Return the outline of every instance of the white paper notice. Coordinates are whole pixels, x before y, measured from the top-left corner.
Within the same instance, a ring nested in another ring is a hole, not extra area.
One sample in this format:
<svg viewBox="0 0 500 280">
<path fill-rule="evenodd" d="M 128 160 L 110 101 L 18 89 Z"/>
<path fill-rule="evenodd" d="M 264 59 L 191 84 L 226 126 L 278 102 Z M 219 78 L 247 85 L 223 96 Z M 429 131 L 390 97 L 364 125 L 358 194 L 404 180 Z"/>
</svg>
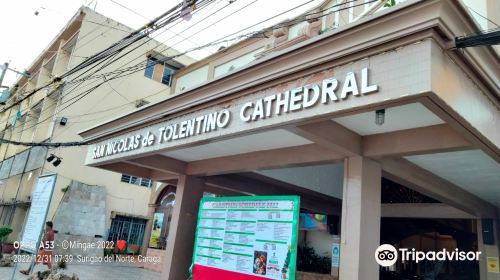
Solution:
<svg viewBox="0 0 500 280">
<path fill-rule="evenodd" d="M 22 236 L 21 249 L 33 253 L 37 251 L 36 247 L 40 237 L 40 233 L 42 232 L 44 226 L 47 213 L 50 203 L 56 179 L 56 175 L 39 177 L 35 189 L 32 194 L 32 202 Z"/>
</svg>

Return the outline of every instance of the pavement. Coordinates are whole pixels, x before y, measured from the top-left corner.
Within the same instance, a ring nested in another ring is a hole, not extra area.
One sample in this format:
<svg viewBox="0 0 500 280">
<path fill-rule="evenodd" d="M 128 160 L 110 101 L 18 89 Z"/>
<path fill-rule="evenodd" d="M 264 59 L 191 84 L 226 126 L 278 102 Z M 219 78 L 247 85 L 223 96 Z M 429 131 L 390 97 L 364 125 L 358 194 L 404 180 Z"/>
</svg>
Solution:
<svg viewBox="0 0 500 280">
<path fill-rule="evenodd" d="M 122 263 L 106 263 L 104 264 L 68 264 L 67 269 L 63 270 L 64 273 L 70 276 L 74 273 L 77 274 L 80 280 L 139 280 L 160 279 L 160 273 L 151 271 L 145 269 Z M 0 280 L 10 280 L 15 267 L 0 267 Z M 18 270 L 27 268 L 29 264 L 19 264 L 14 274 L 14 280 L 26 280 L 29 276 L 22 275 Z M 48 268 L 39 264 L 35 267 L 35 271 L 42 271 Z"/>
</svg>

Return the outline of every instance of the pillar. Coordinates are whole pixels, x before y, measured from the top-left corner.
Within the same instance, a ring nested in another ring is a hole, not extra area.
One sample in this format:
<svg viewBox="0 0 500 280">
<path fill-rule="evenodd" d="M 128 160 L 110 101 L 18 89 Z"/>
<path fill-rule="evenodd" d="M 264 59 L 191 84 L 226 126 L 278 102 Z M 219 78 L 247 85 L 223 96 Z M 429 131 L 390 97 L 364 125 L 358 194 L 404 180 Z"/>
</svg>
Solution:
<svg viewBox="0 0 500 280">
<path fill-rule="evenodd" d="M 341 241 L 339 279 L 344 280 L 353 280 L 364 279 L 379 280 L 379 267 L 375 260 L 374 255 L 377 248 L 380 244 L 381 195 L 381 168 L 379 164 L 372 160 L 358 156 L 346 158 L 345 162 L 341 229 Z"/>
<path fill-rule="evenodd" d="M 494 244 L 490 245 L 484 244 L 483 239 L 482 233 L 483 227 L 481 218 L 477 220 L 478 244 L 478 250 L 481 252 L 479 265 L 480 277 L 481 280 L 500 280 L 500 273 L 488 272 L 488 258 L 496 258 L 500 263 L 500 239 L 499 220 L 493 220 Z"/>
<path fill-rule="evenodd" d="M 161 275 L 161 279 L 168 280 L 188 279 L 189 275 L 189 268 L 192 262 L 192 255 L 193 251 L 199 202 L 203 195 L 204 183 L 201 179 L 192 176 L 180 175 L 176 190 L 176 197 L 172 217 L 171 226 L 168 237 L 165 260 L 163 264 L 164 268 Z"/>
<path fill-rule="evenodd" d="M 147 222 L 146 222 L 143 241 L 141 248 L 141 254 L 146 257 L 150 239 L 152 229 L 153 217 L 155 208 L 153 204 L 151 202 L 148 206 Z"/>
</svg>

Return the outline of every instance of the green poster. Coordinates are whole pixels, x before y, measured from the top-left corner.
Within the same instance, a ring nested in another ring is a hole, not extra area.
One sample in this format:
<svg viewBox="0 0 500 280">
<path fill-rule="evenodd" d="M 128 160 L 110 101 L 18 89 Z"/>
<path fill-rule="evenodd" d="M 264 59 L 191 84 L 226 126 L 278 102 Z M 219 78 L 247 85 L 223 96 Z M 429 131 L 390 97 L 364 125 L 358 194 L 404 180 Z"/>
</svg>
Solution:
<svg viewBox="0 0 500 280">
<path fill-rule="evenodd" d="M 193 259 L 192 276 L 193 280 L 202 279 L 249 279 L 295 279 L 296 266 L 298 222 L 300 208 L 298 196 L 241 196 L 239 197 L 203 197 L 200 202 Z"/>
</svg>

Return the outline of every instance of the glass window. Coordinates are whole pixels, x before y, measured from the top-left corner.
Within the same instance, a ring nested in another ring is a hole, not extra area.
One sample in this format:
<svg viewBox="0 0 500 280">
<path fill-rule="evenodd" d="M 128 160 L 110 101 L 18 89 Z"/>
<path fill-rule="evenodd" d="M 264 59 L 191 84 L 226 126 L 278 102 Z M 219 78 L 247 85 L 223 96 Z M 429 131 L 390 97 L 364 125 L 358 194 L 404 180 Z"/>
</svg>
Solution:
<svg viewBox="0 0 500 280">
<path fill-rule="evenodd" d="M 108 237 L 108 241 L 125 240 L 128 246 L 126 250 L 127 253 L 138 253 L 137 247 L 142 245 L 146 223 L 146 220 L 137 218 L 122 216 L 117 215 L 112 221 L 109 232 Z"/>
<path fill-rule="evenodd" d="M 122 182 L 130 183 L 128 182 L 130 182 L 130 178 L 131 176 L 124 174 L 122 174 L 121 181 Z"/>
<path fill-rule="evenodd" d="M 173 70 L 166 66 L 164 66 L 162 78 L 162 83 L 169 86 L 171 85 L 171 81 Z"/>
<path fill-rule="evenodd" d="M 139 185 L 140 180 L 139 179 L 138 177 L 132 176 L 131 175 L 130 183 L 133 184 Z"/>
<path fill-rule="evenodd" d="M 144 76 L 153 80 L 155 80 L 169 86 L 171 85 L 172 77 L 174 71 L 175 70 L 169 67 L 163 62 L 158 61 L 156 58 L 148 58 L 147 63 L 144 74 Z"/>
<path fill-rule="evenodd" d="M 141 179 L 140 185 L 146 187 L 150 187 L 151 185 L 151 181 L 150 179 L 142 178 Z"/>
<path fill-rule="evenodd" d="M 147 187 L 151 187 L 153 182 L 152 181 L 151 179 L 138 177 L 124 174 L 122 174 L 121 181 L 122 182 L 123 182 L 140 186 Z"/>
<path fill-rule="evenodd" d="M 145 69 L 144 76 L 149 78 L 151 79 L 153 78 L 154 70 L 156 64 L 156 60 L 150 58 L 147 60 L 147 64 Z"/>
</svg>

